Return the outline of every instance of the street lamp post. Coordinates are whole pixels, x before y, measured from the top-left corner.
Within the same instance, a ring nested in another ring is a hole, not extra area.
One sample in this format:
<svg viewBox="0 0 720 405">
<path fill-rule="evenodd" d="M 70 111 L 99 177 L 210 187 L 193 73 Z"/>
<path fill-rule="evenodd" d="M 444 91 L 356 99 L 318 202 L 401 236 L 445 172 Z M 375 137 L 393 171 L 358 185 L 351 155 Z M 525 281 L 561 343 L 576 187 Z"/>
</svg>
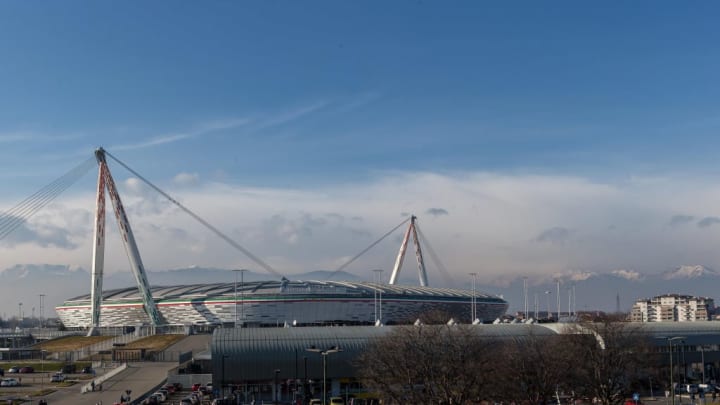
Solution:
<svg viewBox="0 0 720 405">
<path fill-rule="evenodd" d="M 705 371 L 704 352 L 704 346 L 701 345 L 700 348 L 701 353 L 702 379 L 702 384 L 705 384 Z"/>
<path fill-rule="evenodd" d="M 324 350 L 312 346 L 305 351 L 318 353 L 322 356 L 323 366 L 323 397 L 322 404 L 325 405 L 327 404 L 326 398 L 327 392 L 327 386 L 326 388 L 327 380 L 327 356 L 333 353 L 341 352 L 343 350 L 336 346 L 334 346 Z"/>
<path fill-rule="evenodd" d="M 221 395 L 224 399 L 225 395 L 225 359 L 230 356 L 224 355 L 221 358 L 221 370 L 220 389 Z"/>
<path fill-rule="evenodd" d="M 45 375 L 44 364 L 44 360 L 46 351 L 44 350 L 42 350 L 40 351 L 41 355 L 41 391 L 43 391 L 44 387 L 44 379 Z"/>
<path fill-rule="evenodd" d="M 309 388 L 307 372 L 307 357 L 303 355 L 304 366 L 304 370 L 303 391 L 303 404 L 305 405 L 309 398 Z"/>
<path fill-rule="evenodd" d="M 663 337 L 667 340 L 669 347 L 670 373 L 670 387 L 672 399 L 672 405 L 675 405 L 675 391 L 673 375 L 673 348 L 672 341 L 686 338 L 682 336 L 676 336 L 674 337 Z"/>
<path fill-rule="evenodd" d="M 275 369 L 274 372 L 274 404 L 279 404 L 278 395 L 279 388 L 278 385 L 278 377 L 280 370 L 281 369 Z"/>
</svg>

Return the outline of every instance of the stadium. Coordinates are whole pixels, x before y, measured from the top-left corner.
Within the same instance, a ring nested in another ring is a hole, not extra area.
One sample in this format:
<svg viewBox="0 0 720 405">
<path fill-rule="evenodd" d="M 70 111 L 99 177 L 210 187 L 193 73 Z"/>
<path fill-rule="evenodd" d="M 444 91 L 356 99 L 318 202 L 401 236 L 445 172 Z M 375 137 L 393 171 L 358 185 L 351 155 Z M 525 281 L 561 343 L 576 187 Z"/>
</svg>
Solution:
<svg viewBox="0 0 720 405">
<path fill-rule="evenodd" d="M 89 334 L 95 334 L 98 327 L 185 325 L 203 325 L 211 327 L 225 325 L 259 326 L 310 325 L 353 325 L 407 323 L 430 316 L 443 316 L 461 322 L 493 320 L 505 313 L 509 304 L 499 297 L 476 292 L 474 278 L 472 291 L 429 287 L 415 215 L 411 216 L 335 271 L 337 273 L 404 224 L 409 222 L 389 283 L 328 281 L 290 281 L 250 252 L 188 209 L 101 148 L 95 151 L 98 168 L 98 184 L 95 223 L 91 290 L 89 294 L 70 299 L 55 309 L 65 328 L 90 328 Z M 150 286 L 132 230 L 106 160 L 108 155 L 165 197 L 269 273 L 277 277 L 276 281 L 241 283 L 239 290 L 237 283 L 204 284 L 169 286 Z M 110 198 L 137 287 L 103 291 L 105 236 L 105 192 Z M 396 284 L 411 237 L 415 248 L 420 286 L 403 286 Z"/>
<path fill-rule="evenodd" d="M 490 322 L 505 313 L 509 304 L 499 297 L 475 291 L 417 286 L 406 286 L 367 282 L 323 281 L 291 281 L 285 279 L 278 281 L 245 282 L 241 285 L 225 283 L 151 287 L 152 297 L 166 325 L 201 325 L 214 326 L 239 324 L 246 326 L 362 325 L 373 324 L 378 320 L 385 324 L 409 323 L 433 313 L 443 314 L 461 322 L 470 322 L 473 304 L 477 319 Z M 137 287 L 103 291 L 100 327 L 130 326 L 152 323 L 144 307 L 143 298 Z M 85 328 L 92 323 L 91 294 L 69 299 L 55 309 L 64 326 L 72 328 Z"/>
</svg>

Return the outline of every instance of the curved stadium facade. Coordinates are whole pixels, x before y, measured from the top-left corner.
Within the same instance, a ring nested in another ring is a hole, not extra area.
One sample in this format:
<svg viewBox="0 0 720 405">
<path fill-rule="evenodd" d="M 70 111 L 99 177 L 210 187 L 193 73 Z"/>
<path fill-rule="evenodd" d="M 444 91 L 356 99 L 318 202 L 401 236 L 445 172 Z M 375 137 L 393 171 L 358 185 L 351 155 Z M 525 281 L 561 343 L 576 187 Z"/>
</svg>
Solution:
<svg viewBox="0 0 720 405">
<path fill-rule="evenodd" d="M 239 286 L 233 283 L 183 285 L 152 288 L 152 296 L 166 324 L 215 326 L 237 322 L 246 325 L 261 326 L 346 324 L 374 324 L 376 312 L 381 313 L 381 319 L 386 324 L 411 322 L 431 312 L 442 312 L 461 322 L 469 322 L 474 292 L 466 290 L 382 284 L 366 282 L 322 281 L 281 281 L 246 282 Z M 142 298 L 136 287 L 103 291 L 100 325 L 105 327 L 149 324 L 150 320 L 144 309 Z M 87 327 L 91 325 L 91 300 L 88 294 L 67 300 L 55 309 L 65 327 Z M 500 297 L 475 291 L 474 295 L 477 317 L 481 320 L 493 320 L 507 312 L 508 303 Z"/>
</svg>

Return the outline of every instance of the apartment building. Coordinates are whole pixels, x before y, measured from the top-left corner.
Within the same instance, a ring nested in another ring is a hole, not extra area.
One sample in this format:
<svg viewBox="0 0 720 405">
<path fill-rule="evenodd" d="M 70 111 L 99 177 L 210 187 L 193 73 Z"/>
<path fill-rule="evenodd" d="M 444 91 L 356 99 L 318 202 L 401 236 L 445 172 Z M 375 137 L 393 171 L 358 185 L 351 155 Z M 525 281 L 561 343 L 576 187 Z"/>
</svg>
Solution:
<svg viewBox="0 0 720 405">
<path fill-rule="evenodd" d="M 712 315 L 715 309 L 714 299 L 705 297 L 696 297 L 688 295 L 672 294 L 667 294 L 647 299 L 645 298 L 637 300 L 633 306 L 631 313 L 631 321 L 636 322 L 684 322 L 707 321 L 712 319 Z"/>
</svg>

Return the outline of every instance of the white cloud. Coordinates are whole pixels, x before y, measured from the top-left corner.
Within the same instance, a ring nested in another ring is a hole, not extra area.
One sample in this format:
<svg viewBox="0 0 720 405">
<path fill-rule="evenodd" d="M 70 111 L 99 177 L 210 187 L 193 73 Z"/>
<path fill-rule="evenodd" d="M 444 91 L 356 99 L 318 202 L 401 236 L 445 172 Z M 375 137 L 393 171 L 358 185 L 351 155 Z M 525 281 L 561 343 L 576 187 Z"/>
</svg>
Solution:
<svg viewBox="0 0 720 405">
<path fill-rule="evenodd" d="M 419 226 L 446 269 L 459 279 L 476 270 L 482 283 L 518 274 L 540 278 L 555 274 L 572 274 L 571 269 L 587 269 L 570 279 L 630 268 L 642 273 L 656 273 L 678 262 L 699 262 L 720 268 L 720 253 L 717 249 L 720 227 L 668 227 L 668 219 L 680 212 L 698 219 L 711 216 L 720 198 L 720 189 L 711 181 L 669 179 L 646 182 L 636 180 L 614 184 L 602 183 L 576 177 L 504 175 L 489 173 L 459 173 L 451 175 L 428 173 L 395 173 L 370 182 L 307 190 L 240 187 L 222 183 L 199 184 L 192 188 L 166 189 L 171 195 L 281 273 L 288 274 L 317 269 L 333 270 L 407 218 L 400 213 L 420 213 Z M 260 270 L 256 264 L 178 209 L 135 180 L 123 183 L 122 195 L 146 267 L 152 269 L 181 268 L 193 263 L 208 267 L 235 268 L 239 266 Z M 68 198 L 49 216 L 38 216 L 33 223 L 38 227 L 50 225 L 68 230 L 71 235 L 62 249 L 53 245 L 23 244 L 12 249 L 0 245 L 0 268 L 36 262 L 78 265 L 91 268 L 93 193 Z M 347 270 L 363 274 L 374 268 L 392 269 L 401 229 L 352 264 Z M 127 260 L 117 235 L 113 215 L 108 217 L 107 271 L 127 271 Z M 572 229 L 571 238 L 561 238 L 565 243 L 537 243 L 538 236 L 553 228 Z M 453 215 L 422 216 L 430 207 L 440 207 Z M 429 273 L 438 273 L 436 264 L 425 255 Z M 88 218 L 72 220 L 71 212 L 84 212 Z M 405 272 L 414 272 L 411 260 L 406 260 Z M 60 238 L 49 229 L 45 239 Z"/>
<path fill-rule="evenodd" d="M 226 130 L 240 127 L 249 123 L 250 119 L 240 118 L 230 118 L 230 119 L 211 121 L 201 123 L 187 131 L 159 135 L 146 138 L 132 143 L 115 145 L 107 149 L 114 151 L 131 150 L 141 149 L 173 143 L 187 139 L 208 135 L 217 131 Z"/>
<path fill-rule="evenodd" d="M 173 182 L 178 185 L 184 186 L 188 186 L 197 185 L 199 182 L 199 175 L 196 173 L 179 173 L 173 178 Z"/>
<path fill-rule="evenodd" d="M 629 280 L 639 280 L 643 277 L 642 276 L 639 272 L 633 270 L 629 270 L 619 269 L 618 270 L 614 270 L 610 273 L 620 277 Z"/>
<path fill-rule="evenodd" d="M 597 275 L 596 273 L 592 272 L 582 271 L 578 271 L 580 272 L 574 272 L 568 276 L 571 281 L 582 281 L 587 280 Z"/>
</svg>

